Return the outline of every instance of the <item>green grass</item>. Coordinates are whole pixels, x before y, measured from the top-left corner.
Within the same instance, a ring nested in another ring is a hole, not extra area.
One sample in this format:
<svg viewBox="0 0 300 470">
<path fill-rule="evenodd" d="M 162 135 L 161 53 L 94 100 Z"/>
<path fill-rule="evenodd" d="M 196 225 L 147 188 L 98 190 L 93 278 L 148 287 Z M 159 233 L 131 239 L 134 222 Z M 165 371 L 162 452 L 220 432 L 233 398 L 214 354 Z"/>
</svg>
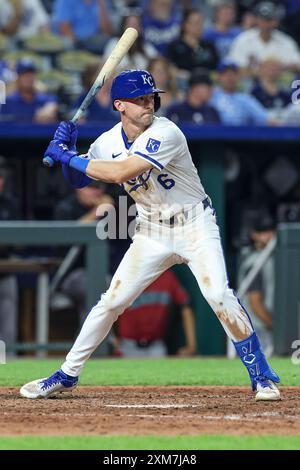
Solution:
<svg viewBox="0 0 300 470">
<path fill-rule="evenodd" d="M 115 436 L 79 436 L 73 437 L 66 436 L 56 437 L 52 436 L 36 437 L 27 436 L 23 437 L 10 437 L 0 438 L 0 450 L 27 450 L 31 449 L 52 450 L 125 450 L 230 450 L 243 450 L 247 449 L 254 450 L 300 450 L 300 436 L 231 436 L 213 435 L 191 436 L 178 436 L 174 437 L 162 436 Z"/>
<path fill-rule="evenodd" d="M 145 360 L 139 359 L 96 359 L 88 361 L 80 379 L 80 385 L 249 385 L 248 375 L 244 367 L 238 359 L 230 360 L 223 358 L 216 358 L 199 357 L 192 359 L 181 359 L 173 358 Z M 60 366 L 62 361 L 57 359 L 51 360 L 24 359 L 11 361 L 4 365 L 0 365 L 0 386 L 19 386 L 34 379 L 48 376 Z M 282 379 L 282 385 L 287 386 L 295 385 L 300 387 L 300 366 L 292 364 L 290 358 L 274 358 L 269 362 Z"/>
<path fill-rule="evenodd" d="M 85 385 L 216 385 L 249 385 L 249 380 L 247 372 L 239 360 L 228 360 L 224 358 L 216 358 L 199 357 L 192 359 L 185 359 L 169 358 L 156 360 L 102 359 L 96 359 L 88 361 L 81 377 L 80 384 Z M 205 450 L 266 449 L 300 449 L 300 436 L 231 436 L 227 435 L 169 436 L 114 436 L 36 436 L 0 437 L 0 449 L 43 449 L 47 450 L 55 449 L 134 450 Z M 49 375 L 59 367 L 62 361 L 58 359 L 39 360 L 35 359 L 13 360 L 5 365 L 0 365 L 0 386 L 12 387 L 21 385 L 31 380 Z M 289 358 L 275 358 L 270 361 L 272 366 L 281 377 L 283 386 L 293 385 L 300 386 L 300 366 L 293 365 Z"/>
</svg>

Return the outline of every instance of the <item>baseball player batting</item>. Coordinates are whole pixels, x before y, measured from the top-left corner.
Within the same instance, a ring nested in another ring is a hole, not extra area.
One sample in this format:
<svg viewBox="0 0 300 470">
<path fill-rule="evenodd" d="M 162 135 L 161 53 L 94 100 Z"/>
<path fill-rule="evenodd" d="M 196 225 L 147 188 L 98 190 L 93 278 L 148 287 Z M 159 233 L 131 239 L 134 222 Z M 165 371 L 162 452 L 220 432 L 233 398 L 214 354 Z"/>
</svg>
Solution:
<svg viewBox="0 0 300 470">
<path fill-rule="evenodd" d="M 110 130 L 100 135 L 90 147 L 86 156 L 79 156 L 76 151 L 77 128 L 72 122 L 61 122 L 45 154 L 62 165 L 65 178 L 75 187 L 84 187 L 94 178 L 105 182 L 123 184 L 125 189 L 135 200 L 138 212 L 136 229 L 132 243 L 120 264 L 107 291 L 91 310 L 74 344 L 61 368 L 48 378 L 38 379 L 23 386 L 20 391 L 22 396 L 28 398 L 48 397 L 54 393 L 72 390 L 77 384 L 79 376 L 86 361 L 107 335 L 116 319 L 129 307 L 145 288 L 166 270 L 175 264 L 186 263 L 194 274 L 202 293 L 220 321 L 248 372 L 256 400 L 280 400 L 280 393 L 276 385 L 280 380 L 267 361 L 249 316 L 228 284 L 218 225 L 212 204 L 201 183 L 190 154 L 185 136 L 174 123 L 163 117 L 157 118 L 154 113 L 160 108 L 160 94 L 164 90 L 157 89 L 152 75 L 146 70 L 131 70 L 120 73 L 113 81 L 111 91 L 112 106 L 119 112 L 121 121 Z"/>
</svg>

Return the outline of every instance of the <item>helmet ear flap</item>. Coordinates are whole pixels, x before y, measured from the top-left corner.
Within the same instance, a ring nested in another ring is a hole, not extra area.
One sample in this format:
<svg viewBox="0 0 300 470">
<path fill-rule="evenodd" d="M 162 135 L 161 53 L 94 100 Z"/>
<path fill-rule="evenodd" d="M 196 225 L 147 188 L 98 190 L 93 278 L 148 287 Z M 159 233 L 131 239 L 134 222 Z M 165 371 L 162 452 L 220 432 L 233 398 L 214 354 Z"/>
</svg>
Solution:
<svg viewBox="0 0 300 470">
<path fill-rule="evenodd" d="M 155 113 L 160 107 L 161 105 L 161 99 L 158 93 L 155 93 L 154 100 L 154 109 Z"/>
</svg>

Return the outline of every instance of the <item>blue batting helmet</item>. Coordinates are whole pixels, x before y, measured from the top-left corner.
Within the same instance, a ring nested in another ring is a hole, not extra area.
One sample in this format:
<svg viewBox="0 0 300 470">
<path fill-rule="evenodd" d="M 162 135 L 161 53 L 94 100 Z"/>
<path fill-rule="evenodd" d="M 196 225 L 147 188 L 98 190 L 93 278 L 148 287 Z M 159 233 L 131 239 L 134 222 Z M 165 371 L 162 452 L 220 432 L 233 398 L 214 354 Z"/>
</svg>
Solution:
<svg viewBox="0 0 300 470">
<path fill-rule="evenodd" d="M 165 91 L 157 88 L 153 77 L 148 71 L 144 70 L 126 70 L 115 77 L 112 83 L 111 90 L 111 98 L 114 109 L 114 100 L 119 99 L 137 98 L 145 95 L 153 93 L 155 94 L 154 109 L 156 112 L 160 106 L 160 98 L 157 94 Z"/>
</svg>

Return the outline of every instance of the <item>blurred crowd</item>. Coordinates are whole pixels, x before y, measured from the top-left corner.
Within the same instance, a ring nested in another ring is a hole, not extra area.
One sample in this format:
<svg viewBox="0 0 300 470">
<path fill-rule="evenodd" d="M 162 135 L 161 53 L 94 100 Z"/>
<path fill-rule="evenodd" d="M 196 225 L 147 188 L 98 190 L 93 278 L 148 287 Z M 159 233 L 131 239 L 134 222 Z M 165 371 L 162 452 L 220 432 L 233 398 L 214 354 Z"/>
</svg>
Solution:
<svg viewBox="0 0 300 470">
<path fill-rule="evenodd" d="M 41 0 L 1 0 L 0 23 L 0 79 L 5 82 L 7 92 L 6 103 L 1 105 L 0 116 L 2 121 L 14 121 L 48 123 L 70 118 L 91 85 L 102 64 L 111 52 L 122 32 L 130 26 L 139 30 L 139 37 L 120 65 L 119 70 L 133 68 L 150 69 L 159 87 L 167 92 L 162 98 L 162 108 L 158 111 L 178 123 L 244 125 L 297 125 L 300 119 L 299 107 L 292 104 L 293 82 L 300 77 L 300 2 L 296 0 L 180 0 Z M 89 108 L 82 122 L 113 121 L 118 119 L 110 104 L 108 83 Z"/>
</svg>

